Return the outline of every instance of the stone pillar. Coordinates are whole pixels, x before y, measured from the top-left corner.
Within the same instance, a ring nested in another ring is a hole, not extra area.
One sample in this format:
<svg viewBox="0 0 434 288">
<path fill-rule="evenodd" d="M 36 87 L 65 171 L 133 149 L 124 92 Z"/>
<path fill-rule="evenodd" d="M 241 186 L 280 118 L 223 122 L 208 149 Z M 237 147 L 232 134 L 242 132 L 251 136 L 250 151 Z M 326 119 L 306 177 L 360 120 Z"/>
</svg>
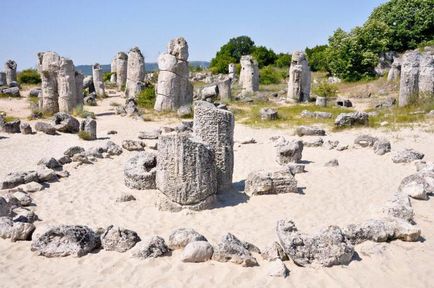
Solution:
<svg viewBox="0 0 434 288">
<path fill-rule="evenodd" d="M 7 84 L 6 77 L 6 73 L 4 72 L 0 72 L 0 86 L 6 86 Z"/>
<path fill-rule="evenodd" d="M 207 145 L 191 137 L 190 133 L 178 133 L 175 132 L 159 136 L 158 148 L 156 182 L 156 186 L 160 192 L 158 203 L 158 207 L 162 210 L 179 211 L 183 209 L 201 210 L 211 208 L 216 198 L 217 186 L 216 174 L 214 162 L 214 154 L 211 148 Z"/>
<path fill-rule="evenodd" d="M 128 57 L 126 53 L 122 52 L 119 52 L 116 57 L 116 80 L 118 91 L 125 89 L 127 78 Z"/>
<path fill-rule="evenodd" d="M 49 51 L 50 52 L 42 52 L 38 53 L 38 69 L 40 73 L 41 77 L 41 90 L 39 102 L 39 107 L 42 111 L 50 113 L 55 113 L 59 112 L 58 99 L 58 84 L 57 80 L 60 67 L 60 57 L 57 53 Z"/>
<path fill-rule="evenodd" d="M 193 86 L 189 80 L 188 59 L 188 44 L 184 38 L 175 38 L 169 42 L 167 53 L 160 54 L 158 61 L 159 71 L 160 69 L 156 91 L 157 96 L 154 108 L 157 111 L 175 111 L 180 107 L 186 105 L 191 105 L 193 96 Z"/>
<path fill-rule="evenodd" d="M 388 77 L 387 80 L 388 82 L 397 80 L 400 78 L 401 70 L 401 62 L 400 58 L 396 57 L 394 57 L 394 60 L 388 73 Z"/>
<path fill-rule="evenodd" d="M 12 60 L 9 60 L 5 63 L 4 68 L 6 75 L 6 84 L 9 85 L 10 85 L 10 83 L 17 80 L 16 76 L 17 64 L 16 62 Z"/>
<path fill-rule="evenodd" d="M 94 119 L 87 117 L 89 118 L 87 118 L 81 122 L 80 127 L 80 131 L 83 131 L 89 133 L 90 137 L 89 141 L 90 140 L 94 140 L 97 139 L 97 130 L 96 132 L 97 127 L 97 123 Z"/>
<path fill-rule="evenodd" d="M 234 141 L 234 117 L 233 113 L 227 110 L 218 108 L 213 104 L 206 101 L 195 101 L 194 106 L 193 135 L 199 140 L 209 145 L 213 150 L 215 157 L 215 162 L 217 177 L 218 190 L 221 191 L 228 189 L 232 186 L 232 181 L 234 161 L 234 153 L 233 149 Z"/>
<path fill-rule="evenodd" d="M 112 73 L 110 79 L 110 83 L 116 84 L 116 75 L 117 65 L 117 61 L 116 57 L 117 59 L 116 55 L 112 60 L 111 65 L 111 70 L 110 72 Z"/>
<path fill-rule="evenodd" d="M 427 97 L 434 97 L 434 50 L 428 50 L 423 52 L 421 56 L 420 62 L 419 83 L 419 92 L 422 96 Z"/>
<path fill-rule="evenodd" d="M 61 57 L 60 62 L 59 70 L 57 79 L 58 85 L 58 99 L 59 111 L 68 113 L 72 112 L 72 111 L 75 106 L 77 89 L 76 90 L 75 71 L 73 61 L 67 58 Z"/>
<path fill-rule="evenodd" d="M 228 67 L 229 77 L 231 79 L 235 79 L 236 75 L 236 64 L 232 63 L 230 63 Z"/>
<path fill-rule="evenodd" d="M 289 71 L 288 94 L 288 98 L 294 100 L 298 102 L 308 102 L 310 98 L 311 78 L 311 72 L 309 67 L 308 62 L 304 53 L 299 51 L 297 51 L 292 54 L 292 60 L 291 65 Z"/>
<path fill-rule="evenodd" d="M 125 94 L 127 98 L 135 98 L 143 89 L 144 85 L 145 63 L 144 57 L 138 47 L 134 47 L 129 51 L 128 56 L 127 80 Z"/>
<path fill-rule="evenodd" d="M 219 95 L 220 97 L 220 101 L 226 102 L 232 100 L 231 88 L 232 80 L 233 78 L 228 77 L 228 78 L 222 80 L 217 83 Z"/>
<path fill-rule="evenodd" d="M 74 103 L 74 107 L 81 106 L 81 108 L 84 104 L 83 98 L 84 99 L 83 89 L 84 75 L 81 73 L 77 71 L 75 71 L 75 77 L 76 93 L 76 97 Z"/>
<path fill-rule="evenodd" d="M 241 95 L 247 95 L 253 93 L 259 90 L 259 73 L 258 64 L 256 60 L 250 55 L 245 55 L 247 56 L 242 56 L 240 61 L 241 65 L 240 78 L 240 84 L 242 87 Z"/>
<path fill-rule="evenodd" d="M 417 51 L 407 51 L 403 56 L 402 62 L 401 73 L 400 85 L 399 100 L 399 106 L 405 106 L 409 104 L 413 101 L 418 97 L 419 89 L 419 72 L 420 60 L 421 54 Z"/>
<path fill-rule="evenodd" d="M 105 89 L 103 79 L 103 72 L 101 67 L 100 64 L 97 63 L 93 65 L 92 69 L 93 81 L 95 89 L 97 96 L 101 97 L 105 97 Z"/>
</svg>

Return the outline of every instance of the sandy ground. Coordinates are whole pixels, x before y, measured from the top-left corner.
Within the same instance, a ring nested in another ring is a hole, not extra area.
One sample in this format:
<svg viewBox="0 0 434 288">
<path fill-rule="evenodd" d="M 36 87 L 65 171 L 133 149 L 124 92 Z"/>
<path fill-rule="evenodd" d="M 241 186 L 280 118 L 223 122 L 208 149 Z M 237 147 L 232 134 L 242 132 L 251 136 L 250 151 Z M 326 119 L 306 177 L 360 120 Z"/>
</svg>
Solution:
<svg viewBox="0 0 434 288">
<path fill-rule="evenodd" d="M 65 166 L 72 176 L 52 184 L 49 188 L 32 195 L 36 205 L 35 211 L 42 221 L 35 223 L 37 227 L 46 224 L 81 224 L 96 228 L 115 224 L 135 231 L 143 238 L 157 234 L 167 239 L 173 228 L 190 227 L 205 235 L 212 244 L 217 244 L 223 235 L 229 232 L 262 248 L 276 239 L 275 225 L 278 220 L 286 218 L 294 220 L 300 230 L 308 232 L 333 224 L 342 225 L 359 222 L 377 215 L 384 204 L 397 189 L 402 178 L 415 172 L 414 164 L 393 164 L 390 153 L 383 156 L 375 155 L 372 150 L 351 148 L 342 152 L 321 148 L 305 148 L 303 156 L 308 172 L 295 176 L 304 193 L 249 197 L 242 193 L 243 182 L 252 170 L 278 168 L 274 156 L 275 150 L 269 138 L 277 135 L 293 138 L 291 130 L 255 129 L 237 124 L 235 130 L 236 141 L 252 138 L 257 139 L 258 144 L 235 145 L 234 189 L 219 196 L 218 208 L 199 212 L 162 213 L 154 207 L 157 192 L 132 190 L 123 185 L 123 167 L 126 160 L 136 153 L 123 150 L 123 154 L 112 159 L 102 159 L 94 164 L 80 167 Z M 290 261 L 285 262 L 291 273 L 287 279 L 267 277 L 267 263 L 256 254 L 260 267 L 245 268 L 229 263 L 210 262 L 195 264 L 187 264 L 180 261 L 180 251 L 175 251 L 171 257 L 143 260 L 132 258 L 130 252 L 122 253 L 102 251 L 79 258 L 68 257 L 50 259 L 36 255 L 30 251 L 30 242 L 12 242 L 0 239 L 0 287 L 271 287 L 434 287 L 434 274 L 432 270 L 434 262 L 434 200 L 412 202 L 416 214 L 415 219 L 422 231 L 423 241 L 412 243 L 397 241 L 390 243 L 365 243 L 355 247 L 359 257 L 347 266 L 327 268 L 300 268 Z M 109 104 L 114 101 L 123 102 L 119 97 L 112 97 L 88 109 L 97 113 L 99 139 L 92 142 L 81 141 L 76 135 L 49 136 L 39 133 L 31 136 L 0 134 L 0 177 L 11 171 L 34 168 L 40 158 L 48 156 L 58 157 L 71 145 L 91 147 L 110 139 L 119 144 L 126 139 L 136 139 L 139 131 L 151 130 L 166 124 L 161 122 L 146 122 L 114 115 Z M 428 134 L 419 129 L 390 132 L 357 129 L 338 133 L 331 133 L 323 139 L 339 140 L 344 144 L 351 144 L 357 135 L 365 132 L 386 137 L 391 140 L 394 151 L 404 148 L 413 148 L 426 154 L 425 160 L 434 160 L 434 134 Z M 0 110 L 12 110 L 22 117 L 29 115 L 25 101 L 0 99 Z M 138 200 L 119 204 L 114 200 L 123 192 L 130 192 Z M 323 167 L 324 163 L 336 157 L 341 165 L 335 168 Z M 118 130 L 118 135 L 106 135 L 109 130 Z"/>
</svg>

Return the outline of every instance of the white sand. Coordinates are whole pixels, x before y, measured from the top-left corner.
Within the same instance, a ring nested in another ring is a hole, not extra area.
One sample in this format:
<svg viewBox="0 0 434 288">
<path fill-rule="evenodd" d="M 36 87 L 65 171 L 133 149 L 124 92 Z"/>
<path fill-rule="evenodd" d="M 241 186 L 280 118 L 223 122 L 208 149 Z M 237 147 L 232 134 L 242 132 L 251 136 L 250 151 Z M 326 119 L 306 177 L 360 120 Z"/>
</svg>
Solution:
<svg viewBox="0 0 434 288">
<path fill-rule="evenodd" d="M 385 203 L 397 189 L 402 178 L 416 171 L 413 164 L 393 164 L 390 153 L 383 156 L 375 155 L 371 149 L 356 149 L 340 152 L 321 148 L 304 148 L 303 159 L 310 162 L 307 166 L 308 173 L 296 175 L 298 186 L 303 188 L 304 194 L 290 194 L 254 197 L 249 199 L 242 193 L 235 191 L 219 196 L 219 207 L 208 211 L 171 213 L 158 211 L 154 206 L 156 192 L 131 190 L 123 185 L 123 164 L 135 153 L 126 151 L 121 155 L 112 159 L 102 159 L 92 165 L 81 166 L 77 169 L 65 166 L 72 176 L 52 184 L 49 189 L 32 194 L 36 206 L 35 211 L 42 221 L 36 222 L 36 226 L 47 224 L 81 224 L 96 228 L 115 224 L 135 231 L 143 238 L 156 234 L 166 238 L 174 228 L 190 227 L 205 235 L 212 244 L 217 244 L 223 235 L 229 232 L 262 248 L 277 238 L 275 231 L 276 221 L 285 218 L 293 219 L 300 230 L 308 232 L 331 224 L 344 225 L 375 217 Z M 130 252 L 122 253 L 102 251 L 79 258 L 48 258 L 37 256 L 30 251 L 30 242 L 12 242 L 0 239 L 0 287 L 297 287 L 434 287 L 434 276 L 432 269 L 434 262 L 434 200 L 412 202 L 416 214 L 415 219 L 422 231 L 423 242 L 409 243 L 398 241 L 390 243 L 365 243 L 356 247 L 360 260 L 351 262 L 348 266 L 325 268 L 300 268 L 290 261 L 285 262 L 291 272 L 287 279 L 267 277 L 267 263 L 256 254 L 260 267 L 245 268 L 229 263 L 209 262 L 189 265 L 180 261 L 180 251 L 175 251 L 171 257 L 143 260 L 132 258 Z M 8 138 L 0 139 L 0 177 L 13 170 L 32 169 L 40 158 L 47 156 L 59 157 L 69 146 L 76 145 L 90 147 L 108 141 L 103 139 L 92 142 L 81 141 L 76 135 L 47 136 L 39 133 L 33 136 L 0 134 Z M 235 139 L 239 140 L 254 137 L 258 144 L 235 145 L 234 187 L 242 187 L 241 183 L 252 170 L 277 168 L 270 136 L 283 135 L 292 139 L 290 130 L 254 129 L 236 124 Z M 420 129 L 385 132 L 358 129 L 332 134 L 324 139 L 338 139 L 344 144 L 351 144 L 357 135 L 365 132 L 386 137 L 392 141 L 392 149 L 413 148 L 426 154 L 425 160 L 434 160 L 434 135 L 426 133 Z M 146 122 L 108 114 L 98 117 L 98 137 L 108 137 L 118 144 L 125 139 L 136 139 L 138 132 L 163 126 L 162 122 Z M 116 204 L 115 199 L 124 191 L 134 194 L 138 201 Z M 98 113 L 111 112 L 109 104 L 114 99 L 108 99 L 98 106 L 90 109 Z M 341 165 L 336 168 L 325 168 L 322 164 L 336 157 Z M 118 130 L 118 135 L 106 135 L 108 130 Z M 0 111 L 5 100 L 0 100 Z"/>
</svg>

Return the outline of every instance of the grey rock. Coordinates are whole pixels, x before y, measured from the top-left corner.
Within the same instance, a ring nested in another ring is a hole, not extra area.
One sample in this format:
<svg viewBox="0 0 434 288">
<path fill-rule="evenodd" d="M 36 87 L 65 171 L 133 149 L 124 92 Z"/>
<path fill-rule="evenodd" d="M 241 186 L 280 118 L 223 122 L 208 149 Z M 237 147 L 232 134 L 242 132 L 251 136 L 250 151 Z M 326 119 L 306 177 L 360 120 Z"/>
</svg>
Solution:
<svg viewBox="0 0 434 288">
<path fill-rule="evenodd" d="M 62 165 L 68 164 L 72 162 L 72 159 L 68 156 L 63 156 L 58 159 L 56 160 Z"/>
<path fill-rule="evenodd" d="M 97 122 L 93 119 L 89 117 L 88 117 L 80 123 L 80 131 L 86 132 L 89 134 L 90 138 L 89 140 L 96 140 L 97 136 Z"/>
<path fill-rule="evenodd" d="M 303 147 L 303 142 L 300 140 L 293 140 L 293 141 L 279 145 L 276 148 L 276 159 L 277 163 L 281 164 L 281 165 L 290 163 L 291 162 L 299 162 L 302 158 Z"/>
<path fill-rule="evenodd" d="M 135 201 L 136 199 L 133 195 L 124 193 L 122 193 L 116 200 L 116 202 L 124 202 Z"/>
<path fill-rule="evenodd" d="M 170 251 L 168 247 L 166 245 L 164 239 L 158 236 L 153 236 L 148 239 L 144 240 L 137 245 L 136 246 L 134 253 L 133 251 L 133 256 L 140 259 L 153 258 L 161 257 L 165 255 Z"/>
<path fill-rule="evenodd" d="M 357 137 L 354 141 L 354 144 L 358 145 L 362 147 L 370 147 L 374 146 L 374 143 L 379 140 L 378 139 L 377 137 L 374 137 L 370 135 L 368 135 L 364 134 L 366 135 L 361 135 Z"/>
<path fill-rule="evenodd" d="M 289 163 L 286 167 L 287 167 L 290 173 L 294 175 L 297 174 L 305 173 L 306 172 L 304 164 L 293 163 Z"/>
<path fill-rule="evenodd" d="M 158 139 L 161 133 L 161 131 L 159 130 L 149 131 L 151 132 L 144 131 L 140 132 L 138 138 L 141 139 L 151 140 Z"/>
<path fill-rule="evenodd" d="M 367 125 L 369 122 L 369 115 L 365 112 L 354 112 L 350 113 L 343 113 L 339 114 L 335 120 L 335 124 L 337 127 L 341 127 L 359 125 Z"/>
<path fill-rule="evenodd" d="M 241 56 L 240 62 L 241 67 L 239 83 L 241 87 L 241 95 L 244 96 L 248 95 L 257 91 L 259 91 L 259 70 L 257 61 L 250 55 Z"/>
<path fill-rule="evenodd" d="M 145 143 L 141 141 L 131 140 L 124 140 L 122 143 L 122 148 L 123 148 L 129 151 L 142 151 L 145 149 L 146 145 Z"/>
<path fill-rule="evenodd" d="M 1 128 L 6 133 L 20 133 L 20 125 L 21 121 L 19 120 L 15 120 L 13 121 L 4 123 Z"/>
<path fill-rule="evenodd" d="M 156 177 L 157 156 L 153 153 L 149 152 L 140 152 L 126 162 L 124 170 L 125 181 L 125 185 L 130 188 L 143 190 L 144 189 L 155 189 L 156 187 L 155 177 Z"/>
<path fill-rule="evenodd" d="M 260 171 L 256 171 L 249 174 L 246 180 L 245 185 L 245 193 L 251 196 L 258 195 L 276 194 L 287 193 L 298 193 L 297 182 L 293 175 L 288 171 L 281 170 L 281 171 L 270 172 Z"/>
<path fill-rule="evenodd" d="M 260 113 L 261 120 L 277 120 L 278 118 L 278 114 L 277 110 L 276 110 L 272 108 L 261 108 Z"/>
<path fill-rule="evenodd" d="M 277 259 L 284 261 L 289 260 L 288 256 L 287 256 L 282 247 L 278 242 L 274 241 L 263 250 L 261 254 L 262 258 L 267 261 L 273 261 Z"/>
<path fill-rule="evenodd" d="M 29 194 L 26 194 L 28 193 L 18 191 L 18 192 L 13 193 L 13 197 L 15 197 L 18 201 L 19 205 L 24 207 L 32 204 L 32 199 Z"/>
<path fill-rule="evenodd" d="M 4 88 L 0 90 L 1 94 L 7 95 L 11 97 L 20 97 L 20 91 L 19 87 L 11 87 L 9 88 Z"/>
<path fill-rule="evenodd" d="M 53 120 L 54 126 L 57 131 L 67 133 L 77 133 L 79 132 L 80 124 L 78 120 L 69 114 L 64 112 L 59 112 L 54 115 Z"/>
<path fill-rule="evenodd" d="M 303 118 L 308 118 L 325 119 L 332 118 L 332 113 L 327 112 L 317 111 L 311 112 L 307 110 L 303 110 L 300 115 Z"/>
<path fill-rule="evenodd" d="M 297 51 L 292 54 L 292 58 L 290 67 L 289 71 L 288 92 L 287 98 L 299 102 L 305 102 L 309 101 L 310 97 L 311 81 L 311 73 L 306 56 L 304 52 Z"/>
<path fill-rule="evenodd" d="M 50 157 L 45 157 L 38 161 L 37 165 L 42 165 L 50 169 L 57 170 L 62 169 L 63 166 L 54 158 Z"/>
<path fill-rule="evenodd" d="M 72 157 L 77 154 L 79 154 L 85 151 L 85 149 L 79 146 L 73 146 L 69 148 L 64 152 L 64 154 L 65 156 Z"/>
<path fill-rule="evenodd" d="M 204 236 L 192 229 L 188 228 L 180 228 L 175 230 L 170 234 L 168 242 L 168 247 L 173 250 L 180 249 L 184 248 L 186 246 L 190 243 L 196 241 L 207 241 L 207 240 Z"/>
<path fill-rule="evenodd" d="M 33 130 L 32 132 L 32 126 L 31 128 L 30 124 L 23 122 L 21 122 L 20 127 L 20 129 L 21 133 L 27 135 L 32 134 Z"/>
<path fill-rule="evenodd" d="M 414 215 L 414 211 L 410 201 L 409 196 L 402 193 L 395 193 L 392 199 L 386 202 L 386 204 L 384 208 L 383 207 L 383 212 L 386 216 L 399 218 L 400 219 L 410 222 L 413 220 Z"/>
<path fill-rule="evenodd" d="M 338 147 L 339 143 L 339 141 L 337 140 L 327 140 L 324 145 L 325 148 L 329 150 L 332 150 Z"/>
<path fill-rule="evenodd" d="M 268 275 L 272 277 L 281 277 L 285 278 L 289 276 L 289 272 L 290 272 L 283 262 L 279 259 L 276 259 L 268 264 Z"/>
<path fill-rule="evenodd" d="M 395 163 L 409 163 L 414 161 L 423 159 L 424 158 L 424 154 L 417 151 L 413 149 L 405 149 L 394 153 L 392 156 L 392 161 Z"/>
<path fill-rule="evenodd" d="M 206 241 L 194 241 L 189 243 L 188 243 L 184 249 L 181 258 L 183 262 L 191 262 L 196 263 L 203 262 L 207 261 L 211 259 L 214 251 L 212 246 Z"/>
<path fill-rule="evenodd" d="M 219 244 L 214 248 L 214 252 L 212 258 L 213 260 L 221 262 L 227 262 L 229 261 L 233 263 L 242 265 L 244 267 L 250 267 L 258 265 L 257 261 L 252 255 L 249 250 L 245 247 L 244 243 L 232 234 L 230 232 L 224 236 Z"/>
<path fill-rule="evenodd" d="M 37 182 L 32 182 L 25 184 L 21 186 L 20 186 L 23 192 L 29 193 L 38 192 L 36 191 L 41 191 L 44 187 L 43 185 Z"/>
<path fill-rule="evenodd" d="M 325 136 L 326 134 L 325 130 L 319 127 L 315 126 L 300 126 L 296 128 L 296 135 L 300 136 L 298 137 L 307 136 Z"/>
<path fill-rule="evenodd" d="M 375 140 L 374 146 L 373 146 L 375 154 L 379 155 L 383 155 L 387 153 L 391 152 L 391 145 L 390 141 L 384 138 L 379 138 L 376 142 Z"/>
<path fill-rule="evenodd" d="M 136 232 L 127 229 L 123 229 L 117 226 L 111 225 L 104 232 L 101 237 L 101 244 L 104 250 L 111 251 L 116 251 L 121 253 L 125 252 L 130 249 L 136 245 L 136 243 L 140 241 L 140 237 L 138 236 Z"/>
<path fill-rule="evenodd" d="M 402 180 L 398 190 L 402 193 L 411 197 L 415 199 L 424 200 L 428 200 L 428 194 L 433 193 L 434 191 L 434 172 L 423 172 L 423 171 L 406 177 Z"/>
<path fill-rule="evenodd" d="M 51 124 L 42 122 L 37 122 L 35 125 L 35 130 L 38 131 L 42 132 L 48 135 L 54 135 L 56 134 L 56 130 Z"/>
<path fill-rule="evenodd" d="M 30 223 L 20 222 L 14 222 L 13 225 L 11 232 L 11 236 L 10 237 L 12 242 L 20 241 L 24 241 L 31 240 L 32 235 L 35 229 L 35 228 L 34 224 Z"/>
<path fill-rule="evenodd" d="M 25 172 L 12 172 L 7 174 L 0 183 L 0 188 L 3 189 L 10 189 L 19 186 L 19 185 L 35 181 L 39 181 L 38 176 L 38 174 L 34 171 L 29 171 Z"/>
<path fill-rule="evenodd" d="M 319 147 L 323 146 L 324 142 L 324 140 L 322 138 L 318 137 L 311 141 L 307 140 L 303 140 L 303 146 L 306 147 Z"/>
<path fill-rule="evenodd" d="M 335 167 L 339 166 L 339 161 L 337 159 L 333 159 L 329 161 L 324 164 L 325 167 Z"/>
<path fill-rule="evenodd" d="M 180 107 L 179 107 L 177 111 L 177 113 L 178 117 L 182 118 L 184 117 L 188 117 L 192 115 L 193 115 L 193 111 L 191 105 L 184 105 Z"/>
</svg>

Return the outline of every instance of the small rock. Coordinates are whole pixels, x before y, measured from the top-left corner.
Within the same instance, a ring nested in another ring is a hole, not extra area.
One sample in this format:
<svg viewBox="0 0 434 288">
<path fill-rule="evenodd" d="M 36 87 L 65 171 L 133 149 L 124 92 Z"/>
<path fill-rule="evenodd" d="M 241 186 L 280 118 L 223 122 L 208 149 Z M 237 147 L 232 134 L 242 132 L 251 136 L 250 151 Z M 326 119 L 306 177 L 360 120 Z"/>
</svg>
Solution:
<svg viewBox="0 0 434 288">
<path fill-rule="evenodd" d="M 192 229 L 188 228 L 180 228 L 175 230 L 170 234 L 168 242 L 168 247 L 173 250 L 185 248 L 184 247 L 191 242 L 200 241 L 207 241 L 207 240 L 204 236 Z"/>
<path fill-rule="evenodd" d="M 337 159 L 332 159 L 334 160 L 331 160 L 325 163 L 324 166 L 327 167 L 335 167 L 339 166 L 339 163 Z"/>
<path fill-rule="evenodd" d="M 185 247 L 182 254 L 182 258 L 181 258 L 183 262 L 191 262 L 195 263 L 204 262 L 210 260 L 213 254 L 213 247 L 206 241 L 195 241 L 188 243 Z"/>
<path fill-rule="evenodd" d="M 23 122 L 21 122 L 20 127 L 20 129 L 21 133 L 27 135 L 32 134 L 32 126 L 31 128 L 30 124 Z"/>
<path fill-rule="evenodd" d="M 48 135 L 55 135 L 56 133 L 56 129 L 50 124 L 42 122 L 37 122 L 35 125 L 35 130 L 38 131 L 42 132 Z"/>
<path fill-rule="evenodd" d="M 392 157 L 392 161 L 395 163 L 409 163 L 414 161 L 423 159 L 424 155 L 425 154 L 415 151 L 417 150 L 411 149 L 404 149 L 404 150 L 396 152 Z"/>
<path fill-rule="evenodd" d="M 35 182 L 31 182 L 20 186 L 23 192 L 29 193 L 38 192 L 36 191 L 40 191 L 45 187 L 39 183 Z"/>
<path fill-rule="evenodd" d="M 277 260 L 271 261 L 268 265 L 268 275 L 274 277 L 281 277 L 285 278 L 289 275 L 289 271 L 287 267 L 285 265 L 280 259 L 275 259 Z"/>
<path fill-rule="evenodd" d="M 61 168 L 63 167 L 55 158 L 49 157 L 45 157 L 47 158 L 43 158 L 36 164 L 38 165 L 42 165 L 50 169 L 57 170 L 63 169 Z"/>
<path fill-rule="evenodd" d="M 277 120 L 278 118 L 278 114 L 277 110 L 270 108 L 261 108 L 260 113 L 261 120 Z"/>
<path fill-rule="evenodd" d="M 169 248 L 166 245 L 164 239 L 158 236 L 153 236 L 146 240 L 141 242 L 137 245 L 136 246 L 134 253 L 133 251 L 133 256 L 139 258 L 143 259 L 150 258 L 155 258 L 163 256 L 169 252 Z"/>
<path fill-rule="evenodd" d="M 142 151 L 145 149 L 146 145 L 143 141 L 129 140 L 124 140 L 122 143 L 122 148 L 123 148 L 129 151 Z"/>
<path fill-rule="evenodd" d="M 124 193 L 116 199 L 116 202 L 124 202 L 135 201 L 136 199 L 133 195 Z"/>
<path fill-rule="evenodd" d="M 300 126 L 296 128 L 296 135 L 300 136 L 298 137 L 307 136 L 325 136 L 326 134 L 325 130 L 319 127 L 315 126 Z"/>
<path fill-rule="evenodd" d="M 111 251 L 116 251 L 121 253 L 125 252 L 135 246 L 136 243 L 140 241 L 140 239 L 136 232 L 111 225 L 106 229 L 104 233 L 101 237 L 101 244 L 104 250 Z"/>
</svg>

